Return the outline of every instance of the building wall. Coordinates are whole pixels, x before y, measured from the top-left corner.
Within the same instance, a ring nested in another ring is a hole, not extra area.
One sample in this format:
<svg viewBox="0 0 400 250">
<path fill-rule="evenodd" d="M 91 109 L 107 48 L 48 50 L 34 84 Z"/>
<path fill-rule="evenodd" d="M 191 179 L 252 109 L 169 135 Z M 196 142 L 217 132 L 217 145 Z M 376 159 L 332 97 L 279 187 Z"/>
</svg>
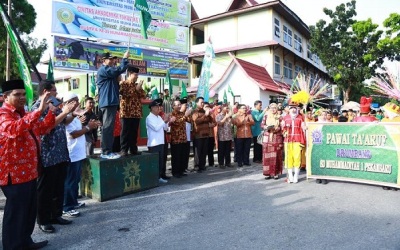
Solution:
<svg viewBox="0 0 400 250">
<path fill-rule="evenodd" d="M 208 23 L 207 28 L 205 32 L 205 40 L 206 42 L 210 37 L 212 42 L 214 50 L 221 48 L 236 46 L 237 42 L 237 26 L 235 17 L 230 17 L 221 19 L 216 22 Z"/>
<path fill-rule="evenodd" d="M 260 42 L 271 40 L 272 28 L 270 24 L 272 13 L 273 12 L 269 9 L 265 10 L 261 10 L 250 13 L 246 13 L 241 15 L 237 17 L 237 30 L 238 28 L 237 35 L 238 33 L 237 41 L 237 45 L 242 45 Z"/>
<path fill-rule="evenodd" d="M 238 58 L 262 67 L 268 66 L 270 64 L 271 52 L 269 48 L 265 47 L 262 48 L 250 49 L 238 51 L 236 53 L 236 57 Z M 266 67 L 268 72 L 268 67 Z"/>
</svg>

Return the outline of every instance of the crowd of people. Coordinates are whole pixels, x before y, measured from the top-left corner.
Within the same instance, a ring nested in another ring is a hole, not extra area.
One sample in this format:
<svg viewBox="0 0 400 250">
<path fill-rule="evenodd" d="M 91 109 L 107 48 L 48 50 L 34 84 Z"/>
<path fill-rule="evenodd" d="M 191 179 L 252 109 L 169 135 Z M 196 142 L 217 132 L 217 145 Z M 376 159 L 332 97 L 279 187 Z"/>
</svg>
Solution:
<svg viewBox="0 0 400 250">
<path fill-rule="evenodd" d="M 86 205 L 78 200 L 78 192 L 83 161 L 89 156 L 93 156 L 99 127 L 101 127 L 101 153 L 99 157 L 105 160 L 111 160 L 130 155 L 140 155 L 137 144 L 139 123 L 143 118 L 141 101 L 146 95 L 142 88 L 143 81 L 138 81 L 139 69 L 128 64 L 129 52 L 126 52 L 119 66 L 115 66 L 115 58 L 109 53 L 102 54 L 103 64 L 99 69 L 97 77 L 98 97 L 98 107 L 94 98 L 85 98 L 83 108 L 79 107 L 79 97 L 71 92 L 59 98 L 54 81 L 42 80 L 39 86 L 39 97 L 34 104 L 31 112 L 25 112 L 26 94 L 23 80 L 6 81 L 2 85 L 4 103 L 0 110 L 0 186 L 6 198 L 3 221 L 2 239 L 3 249 L 38 249 L 47 245 L 48 241 L 34 242 L 31 237 L 36 222 L 40 230 L 46 233 L 52 233 L 56 231 L 54 224 L 67 225 L 73 222 L 67 218 L 80 216 L 79 208 Z M 186 98 L 172 98 L 166 90 L 164 96 L 149 103 L 150 114 L 146 117 L 147 141 L 148 152 L 158 154 L 160 183 L 167 183 L 171 177 L 180 178 L 187 176 L 192 143 L 194 156 L 194 170 L 199 173 L 207 170 L 207 159 L 209 167 L 232 168 L 235 161 L 238 169 L 257 163 L 263 165 L 263 173 L 266 179 L 279 179 L 282 174 L 283 168 L 287 168 L 287 183 L 298 183 L 300 169 L 305 166 L 305 154 L 307 122 L 354 122 L 397 121 L 400 116 L 400 109 L 397 105 L 389 103 L 376 113 L 371 112 L 369 98 L 363 99 L 359 114 L 351 110 L 342 110 L 340 114 L 335 110 L 317 109 L 310 106 L 304 107 L 300 104 L 290 100 L 285 107 L 280 103 L 271 103 L 264 109 L 262 101 L 256 100 L 252 109 L 248 105 L 236 103 L 232 105 L 215 101 L 211 103 L 205 102 L 203 97 L 197 97 L 193 104 Z M 171 176 L 167 174 L 166 165 L 169 148 L 171 153 Z M 214 148 L 218 151 L 217 164 L 214 164 Z M 123 72 L 127 72 L 127 80 L 122 80 L 120 76 Z M 253 143 L 253 158 L 250 162 L 250 151 Z M 316 183 L 327 183 L 321 180 Z"/>
</svg>

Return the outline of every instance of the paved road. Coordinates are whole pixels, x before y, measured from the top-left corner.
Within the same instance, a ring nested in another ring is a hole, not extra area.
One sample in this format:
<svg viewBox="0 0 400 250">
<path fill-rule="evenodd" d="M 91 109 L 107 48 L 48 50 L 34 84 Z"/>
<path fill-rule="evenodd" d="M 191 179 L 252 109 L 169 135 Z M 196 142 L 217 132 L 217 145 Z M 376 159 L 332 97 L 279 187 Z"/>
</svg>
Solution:
<svg viewBox="0 0 400 250">
<path fill-rule="evenodd" d="M 33 236 L 35 240 L 49 239 L 50 244 L 46 249 L 198 249 L 350 249 L 400 249 L 400 239 L 398 231 L 400 227 L 400 192 L 386 191 L 379 187 L 366 185 L 338 182 L 331 182 L 327 185 L 318 185 L 311 181 L 306 181 L 304 171 L 298 184 L 287 184 L 282 180 L 265 180 L 262 175 L 260 165 L 255 165 L 239 171 L 235 168 L 222 170 L 217 168 L 212 168 L 202 174 L 192 173 L 182 179 L 173 179 L 166 185 L 139 193 L 100 203 L 89 199 L 84 199 L 87 206 L 81 209 L 82 216 L 73 220 L 73 224 L 65 226 L 56 225 L 57 232 L 53 234 L 45 234 L 36 228 Z"/>
</svg>

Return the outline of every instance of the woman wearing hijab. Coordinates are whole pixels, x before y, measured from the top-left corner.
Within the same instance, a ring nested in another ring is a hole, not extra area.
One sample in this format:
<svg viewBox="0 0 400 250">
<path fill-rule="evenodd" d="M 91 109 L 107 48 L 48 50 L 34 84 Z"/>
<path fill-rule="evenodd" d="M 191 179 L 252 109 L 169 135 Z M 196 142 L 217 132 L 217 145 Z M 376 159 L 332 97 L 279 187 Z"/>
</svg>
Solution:
<svg viewBox="0 0 400 250">
<path fill-rule="evenodd" d="M 274 103 L 269 104 L 269 109 L 264 116 L 262 121 L 261 126 L 264 132 L 263 137 L 263 175 L 269 180 L 272 176 L 275 180 L 279 178 L 279 174 L 282 174 L 283 160 L 283 137 L 282 132 L 280 126 L 282 119 L 281 115 L 278 114 L 278 106 Z"/>
</svg>

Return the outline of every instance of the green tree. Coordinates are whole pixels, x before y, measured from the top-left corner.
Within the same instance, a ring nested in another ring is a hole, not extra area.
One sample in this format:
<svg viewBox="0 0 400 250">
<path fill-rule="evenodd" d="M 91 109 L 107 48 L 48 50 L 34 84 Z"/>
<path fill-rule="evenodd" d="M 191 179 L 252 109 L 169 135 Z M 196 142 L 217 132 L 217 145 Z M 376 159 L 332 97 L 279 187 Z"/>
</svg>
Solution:
<svg viewBox="0 0 400 250">
<path fill-rule="evenodd" d="M 396 13 L 392 13 L 383 23 L 383 26 L 386 28 L 385 37 L 379 41 L 378 46 L 378 47 L 384 54 L 389 60 L 399 60 L 400 62 L 400 14 Z"/>
<path fill-rule="evenodd" d="M 13 0 L 11 6 L 12 12 L 11 18 L 18 34 L 23 37 L 23 41 L 32 60 L 35 65 L 39 62 L 42 55 L 47 48 L 46 38 L 39 42 L 39 41 L 28 36 L 33 30 L 36 25 L 36 12 L 32 5 L 27 2 L 27 0 Z M 3 24 L 0 24 L 0 63 L 0 79 L 5 79 L 6 71 L 6 53 L 7 33 L 5 28 Z M 19 77 L 15 56 L 12 52 L 11 59 L 11 78 L 15 78 Z M 0 3 L 6 11 L 7 9 L 7 0 L 0 0 Z"/>
<path fill-rule="evenodd" d="M 331 19 L 329 24 L 323 20 L 318 21 L 316 25 L 310 27 L 312 51 L 318 55 L 330 75 L 344 93 L 344 101 L 345 103 L 352 99 L 352 89 L 359 88 L 358 84 L 369 78 L 374 74 L 375 70 L 382 63 L 376 59 L 384 58 L 377 46 L 378 42 L 383 31 L 377 30 L 378 25 L 372 23 L 371 19 L 364 21 L 357 21 L 353 19 L 356 15 L 356 1 L 352 0 L 351 2 L 337 6 L 334 11 L 326 8 L 323 9 L 324 13 Z"/>
</svg>

